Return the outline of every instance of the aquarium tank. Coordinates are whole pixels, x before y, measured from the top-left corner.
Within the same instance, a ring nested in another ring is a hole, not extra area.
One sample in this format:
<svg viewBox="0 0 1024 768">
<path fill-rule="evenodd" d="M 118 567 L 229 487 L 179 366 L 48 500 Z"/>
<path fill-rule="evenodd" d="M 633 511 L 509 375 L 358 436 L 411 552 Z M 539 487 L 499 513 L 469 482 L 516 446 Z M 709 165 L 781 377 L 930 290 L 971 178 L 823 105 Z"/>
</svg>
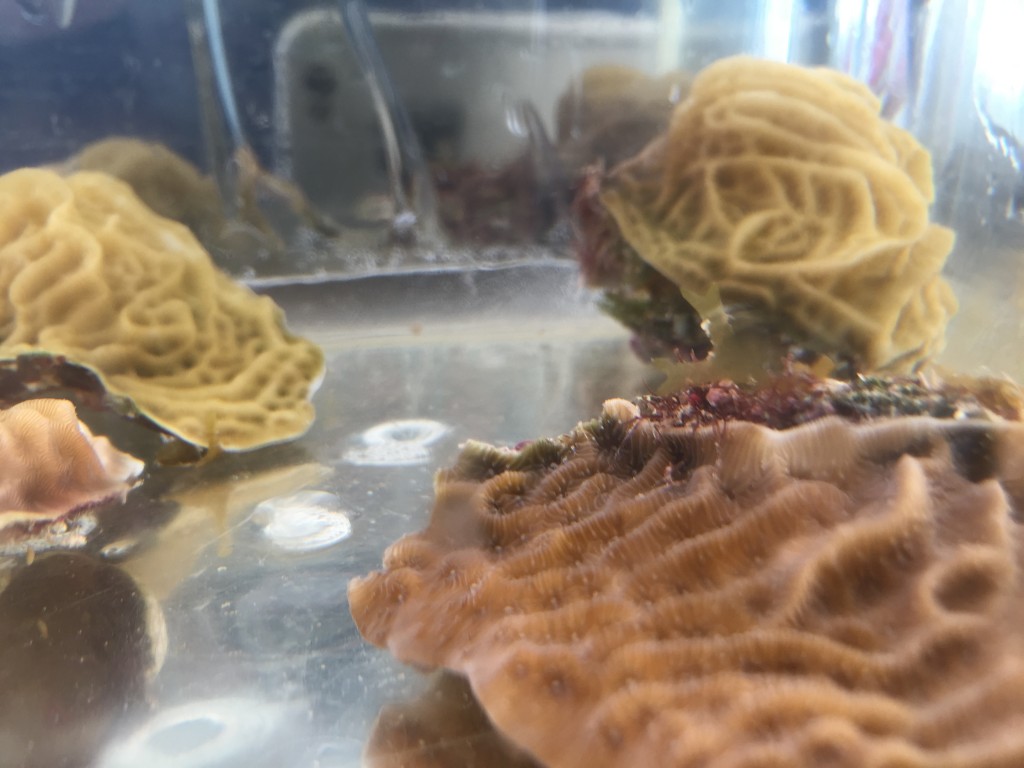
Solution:
<svg viewBox="0 0 1024 768">
<path fill-rule="evenodd" d="M 993 768 L 1024 765 L 1024 175 L 1024 5 L 1014 0 L 196 0 L 2 0 L 0 25 L 0 768 L 368 768 L 866 766 Z"/>
</svg>

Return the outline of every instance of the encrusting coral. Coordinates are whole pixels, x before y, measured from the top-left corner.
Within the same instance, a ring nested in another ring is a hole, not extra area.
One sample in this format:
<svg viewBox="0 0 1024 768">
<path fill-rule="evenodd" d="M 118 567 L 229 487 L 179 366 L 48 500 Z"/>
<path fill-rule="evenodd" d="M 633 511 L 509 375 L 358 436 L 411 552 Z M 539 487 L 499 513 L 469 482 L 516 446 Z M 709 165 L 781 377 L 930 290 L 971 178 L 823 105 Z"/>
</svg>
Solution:
<svg viewBox="0 0 1024 768">
<path fill-rule="evenodd" d="M 651 303 L 654 315 L 672 317 L 684 360 L 688 346 L 703 346 L 695 326 L 710 313 L 701 301 L 719 302 L 732 317 L 750 315 L 750 321 L 823 353 L 851 359 L 858 371 L 909 371 L 942 350 L 946 323 L 957 307 L 952 291 L 939 274 L 954 242 L 952 231 L 929 222 L 928 209 L 933 197 L 930 157 L 912 136 L 879 116 L 879 102 L 866 87 L 840 73 L 734 56 L 714 63 L 697 75 L 688 96 L 676 109 L 667 132 L 636 156 L 583 187 L 579 203 L 582 265 L 592 284 L 608 288 L 612 308 L 642 334 L 645 328 L 635 302 Z"/>
<path fill-rule="evenodd" d="M 12 531 L 27 529 L 102 502 L 124 496 L 143 471 L 143 462 L 116 449 L 105 437 L 95 436 L 77 418 L 74 406 L 69 401 L 57 399 L 36 399 L 20 403 L 0 412 L 0 542 L 12 535 Z"/>
<path fill-rule="evenodd" d="M 465 674 L 489 718 L 504 735 L 549 766 L 704 766 L 990 768 L 1024 765 L 1024 638 L 1021 516 L 1024 511 L 1024 425 L 981 412 L 978 418 L 892 417 L 855 422 L 832 415 L 802 423 L 797 407 L 775 429 L 744 420 L 693 421 L 682 395 L 672 403 L 608 401 L 601 417 L 556 440 L 539 440 L 514 451 L 469 442 L 454 468 L 439 474 L 430 525 L 389 547 L 382 571 L 350 583 L 350 609 L 363 636 L 409 663 Z"/>
<path fill-rule="evenodd" d="M 95 372 L 109 394 L 128 399 L 137 411 L 165 431 L 197 446 L 242 450 L 295 437 L 307 430 L 315 415 L 309 399 L 323 374 L 323 354 L 317 346 L 286 331 L 281 310 L 268 297 L 259 297 L 218 270 L 187 227 L 158 216 L 143 205 L 127 185 L 102 173 L 82 172 L 64 178 L 46 169 L 23 169 L 0 176 L 0 359 L 10 360 L 38 354 L 61 359 Z"/>
</svg>

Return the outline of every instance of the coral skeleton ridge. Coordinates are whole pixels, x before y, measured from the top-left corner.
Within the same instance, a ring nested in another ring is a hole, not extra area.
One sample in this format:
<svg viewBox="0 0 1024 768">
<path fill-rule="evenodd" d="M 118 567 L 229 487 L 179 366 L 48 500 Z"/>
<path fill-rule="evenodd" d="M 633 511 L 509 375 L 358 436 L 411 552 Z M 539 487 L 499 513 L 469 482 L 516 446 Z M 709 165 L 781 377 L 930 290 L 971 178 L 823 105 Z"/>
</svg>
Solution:
<svg viewBox="0 0 1024 768">
<path fill-rule="evenodd" d="M 955 239 L 951 230 L 928 221 L 933 192 L 930 155 L 911 135 L 881 118 L 879 101 L 866 87 L 839 73 L 735 56 L 714 63 L 697 75 L 687 98 L 676 108 L 668 131 L 637 156 L 616 167 L 601 183 L 600 202 L 614 219 L 621 236 L 640 259 L 683 290 L 685 296 L 703 294 L 716 285 L 727 309 L 740 308 L 822 353 L 850 356 L 861 371 L 910 371 L 942 350 L 946 323 L 957 307 L 952 291 L 940 274 Z"/>
<path fill-rule="evenodd" d="M 286 331 L 282 311 L 267 297 L 259 297 L 218 270 L 187 227 L 152 213 L 124 183 L 98 172 L 79 172 L 65 178 L 45 169 L 21 169 L 0 177 L 0 356 L 8 360 L 28 355 L 49 355 L 89 369 L 99 377 L 108 393 L 129 399 L 138 411 L 166 431 L 194 445 L 241 451 L 303 434 L 315 417 L 310 397 L 323 375 L 323 354 L 317 346 Z"/>
<path fill-rule="evenodd" d="M 830 416 L 782 430 L 742 421 L 680 426 L 639 416 L 622 401 L 612 401 L 602 417 L 557 440 L 536 441 L 515 452 L 470 442 L 454 467 L 437 476 L 435 505 L 427 529 L 393 543 L 384 556 L 384 570 L 350 583 L 350 609 L 363 636 L 408 663 L 463 673 L 500 732 L 548 766 L 782 766 L 991 768 L 1024 765 L 1024 654 L 1020 516 L 1024 499 L 1024 425 L 999 420 L 899 417 L 856 423 Z"/>
</svg>

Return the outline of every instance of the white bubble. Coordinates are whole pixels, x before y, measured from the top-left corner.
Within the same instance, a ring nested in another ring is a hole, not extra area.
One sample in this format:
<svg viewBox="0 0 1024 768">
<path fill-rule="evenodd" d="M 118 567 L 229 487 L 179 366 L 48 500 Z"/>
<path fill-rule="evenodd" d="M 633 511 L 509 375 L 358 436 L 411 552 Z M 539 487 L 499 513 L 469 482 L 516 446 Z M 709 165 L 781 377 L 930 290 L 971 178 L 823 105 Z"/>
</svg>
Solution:
<svg viewBox="0 0 1024 768">
<path fill-rule="evenodd" d="M 304 491 L 293 494 L 266 500 L 257 505 L 253 518 L 263 526 L 263 534 L 274 544 L 285 551 L 298 552 L 314 551 L 330 546 L 349 537 L 352 530 L 351 521 L 343 510 L 338 496 L 324 491 Z"/>
<path fill-rule="evenodd" d="M 430 458 L 429 447 L 440 440 L 451 431 L 450 427 L 440 422 L 424 419 L 408 419 L 385 422 L 368 429 L 355 439 L 357 444 L 345 452 L 343 457 L 346 462 L 361 466 L 409 466 L 427 463 Z"/>
</svg>

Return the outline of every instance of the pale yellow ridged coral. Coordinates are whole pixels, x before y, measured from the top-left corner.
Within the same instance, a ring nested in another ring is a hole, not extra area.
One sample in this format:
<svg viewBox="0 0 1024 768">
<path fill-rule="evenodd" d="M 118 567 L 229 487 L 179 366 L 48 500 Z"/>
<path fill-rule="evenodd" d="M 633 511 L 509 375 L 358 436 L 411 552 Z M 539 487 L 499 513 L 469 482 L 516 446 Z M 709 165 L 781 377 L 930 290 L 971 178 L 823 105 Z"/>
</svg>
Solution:
<svg viewBox="0 0 1024 768">
<path fill-rule="evenodd" d="M 555 441 L 541 441 L 514 452 L 470 442 L 455 467 L 437 476 L 435 505 L 428 528 L 389 547 L 382 571 L 350 583 L 350 609 L 363 636 L 412 664 L 450 669 L 465 675 L 489 718 L 503 734 L 551 768 L 615 768 L 619 766 L 831 768 L 1007 768 L 1024 763 L 1024 619 L 1021 615 L 1023 425 L 1003 422 L 901 417 L 854 425 L 833 416 L 781 431 L 738 420 L 699 428 L 635 415 L 615 401 L 600 418 Z"/>
<path fill-rule="evenodd" d="M 911 135 L 879 117 L 880 103 L 865 86 L 839 73 L 735 56 L 712 64 L 695 78 L 688 98 L 676 109 L 668 132 L 635 158 L 617 167 L 603 184 L 601 198 L 628 243 L 641 258 L 681 288 L 685 297 L 696 297 L 716 287 L 727 309 L 741 307 L 823 353 L 852 357 L 860 370 L 909 371 L 942 350 L 946 324 L 957 303 L 940 273 L 954 240 L 952 231 L 929 222 L 928 209 L 933 197 L 930 157 Z"/>
<path fill-rule="evenodd" d="M 64 357 L 97 373 L 110 393 L 129 398 L 138 410 L 161 428 L 195 445 L 241 450 L 292 438 L 306 431 L 315 416 L 309 399 L 323 373 L 323 357 L 319 347 L 286 331 L 281 310 L 268 297 L 259 297 L 218 270 L 187 227 L 163 218 L 146 208 L 127 185 L 101 173 L 81 172 L 64 178 L 46 169 L 22 169 L 0 178 L 0 359 L 35 353 Z"/>
<path fill-rule="evenodd" d="M 143 470 L 143 462 L 116 449 L 106 438 L 94 436 L 78 419 L 73 404 L 64 399 L 34 399 L 0 410 L 0 540 L 10 535 L 10 528 L 29 526 L 61 517 L 78 509 L 113 498 L 124 497 Z"/>
</svg>

